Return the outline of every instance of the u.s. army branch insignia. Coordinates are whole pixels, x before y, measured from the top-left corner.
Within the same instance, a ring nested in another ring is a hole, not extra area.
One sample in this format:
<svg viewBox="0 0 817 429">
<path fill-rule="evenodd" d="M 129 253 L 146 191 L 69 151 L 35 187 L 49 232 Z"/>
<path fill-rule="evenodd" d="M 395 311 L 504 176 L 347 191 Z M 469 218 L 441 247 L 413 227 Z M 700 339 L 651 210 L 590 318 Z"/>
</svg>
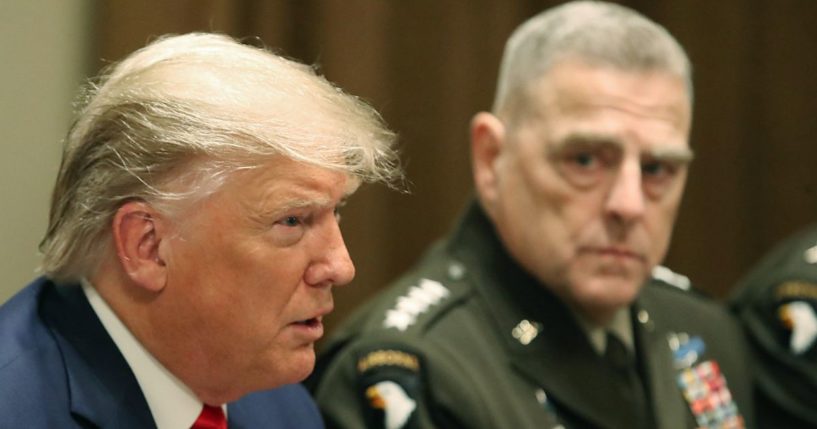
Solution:
<svg viewBox="0 0 817 429">
<path fill-rule="evenodd" d="M 356 364 L 358 380 L 358 393 L 363 404 L 367 427 L 390 429 L 410 428 L 416 420 L 415 416 L 422 387 L 420 374 L 421 368 L 421 359 L 417 354 L 398 348 L 383 347 L 369 350 L 359 354 Z"/>
</svg>

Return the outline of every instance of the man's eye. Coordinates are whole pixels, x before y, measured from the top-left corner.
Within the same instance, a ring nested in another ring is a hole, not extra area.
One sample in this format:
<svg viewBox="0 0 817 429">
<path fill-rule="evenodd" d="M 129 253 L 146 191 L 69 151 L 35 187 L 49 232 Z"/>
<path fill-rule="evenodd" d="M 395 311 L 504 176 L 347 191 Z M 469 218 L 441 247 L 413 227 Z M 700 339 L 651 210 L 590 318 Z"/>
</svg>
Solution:
<svg viewBox="0 0 817 429">
<path fill-rule="evenodd" d="M 293 227 L 301 225 L 301 221 L 298 217 L 294 216 L 287 216 L 280 221 L 280 223 L 286 226 Z"/>
<path fill-rule="evenodd" d="M 656 177 L 661 177 L 671 175 L 675 169 L 663 162 L 654 161 L 656 162 L 647 162 L 642 165 L 642 172 L 645 176 Z"/>
<path fill-rule="evenodd" d="M 648 160 L 642 162 L 641 168 L 643 185 L 646 192 L 653 197 L 659 197 L 671 189 L 673 183 L 677 183 L 679 169 L 683 168 L 674 162 L 655 160 Z"/>
<path fill-rule="evenodd" d="M 594 154 L 588 153 L 579 153 L 572 156 L 572 161 L 577 165 L 583 167 L 592 167 L 598 163 L 598 159 Z"/>
</svg>

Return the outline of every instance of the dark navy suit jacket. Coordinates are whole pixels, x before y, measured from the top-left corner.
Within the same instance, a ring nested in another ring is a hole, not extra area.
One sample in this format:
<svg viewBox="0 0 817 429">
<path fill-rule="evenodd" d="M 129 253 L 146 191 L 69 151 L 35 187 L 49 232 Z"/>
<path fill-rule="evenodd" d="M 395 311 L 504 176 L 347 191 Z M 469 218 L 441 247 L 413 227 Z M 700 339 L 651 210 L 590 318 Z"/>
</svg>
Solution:
<svg viewBox="0 0 817 429">
<path fill-rule="evenodd" d="M 78 285 L 56 287 L 49 279 L 39 278 L 0 307 L 0 428 L 154 428 L 155 424 L 146 401 L 130 368 L 99 320 Z M 249 394 L 237 402 L 228 404 L 229 429 L 252 428 L 322 428 L 323 424 L 318 411 L 308 394 L 301 385 L 288 385 L 276 389 Z"/>
</svg>

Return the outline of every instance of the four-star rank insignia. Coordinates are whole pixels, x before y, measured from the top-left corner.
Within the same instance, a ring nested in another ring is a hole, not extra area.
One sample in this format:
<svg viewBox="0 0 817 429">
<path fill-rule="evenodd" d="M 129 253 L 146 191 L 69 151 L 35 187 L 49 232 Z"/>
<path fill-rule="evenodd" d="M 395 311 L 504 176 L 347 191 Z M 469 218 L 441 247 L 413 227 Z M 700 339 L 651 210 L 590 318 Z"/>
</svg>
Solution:
<svg viewBox="0 0 817 429">
<path fill-rule="evenodd" d="M 364 399 L 364 414 L 368 427 L 389 429 L 411 428 L 416 420 L 415 414 L 418 407 L 418 401 L 420 397 L 421 383 L 420 373 L 421 361 L 418 355 L 403 348 L 389 348 L 385 347 L 367 351 L 360 354 L 357 363 L 359 393 Z"/>
<path fill-rule="evenodd" d="M 677 371 L 677 382 L 682 392 L 684 398 L 687 402 L 699 428 L 716 429 L 745 429 L 745 423 L 733 399 L 725 378 L 721 372 L 718 363 L 713 360 L 698 361 L 703 357 L 706 348 L 702 338 L 683 333 L 677 334 L 673 333 L 668 336 L 668 341 L 673 353 L 674 361 Z"/>
</svg>

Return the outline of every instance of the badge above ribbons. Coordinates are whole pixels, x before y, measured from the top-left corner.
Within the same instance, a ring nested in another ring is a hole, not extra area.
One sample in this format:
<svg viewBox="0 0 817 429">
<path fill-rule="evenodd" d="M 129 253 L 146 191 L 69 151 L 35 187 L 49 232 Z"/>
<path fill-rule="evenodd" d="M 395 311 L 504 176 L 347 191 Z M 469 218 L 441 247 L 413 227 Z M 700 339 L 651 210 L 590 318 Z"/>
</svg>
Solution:
<svg viewBox="0 0 817 429">
<path fill-rule="evenodd" d="M 422 387 L 420 374 L 421 366 L 421 359 L 417 354 L 398 348 L 380 348 L 359 354 L 357 365 L 359 394 L 363 396 L 364 412 L 368 427 L 377 427 L 387 429 L 397 429 L 410 428 L 415 420 L 415 416 Z"/>
<path fill-rule="evenodd" d="M 677 382 L 700 429 L 745 429 L 745 423 L 733 399 L 725 378 L 721 372 L 718 363 L 713 360 L 706 360 L 698 362 L 705 352 L 706 347 L 704 341 L 698 336 L 690 336 L 685 333 L 670 333 L 667 338 L 673 353 L 675 367 L 678 372 L 677 377 Z"/>
</svg>

